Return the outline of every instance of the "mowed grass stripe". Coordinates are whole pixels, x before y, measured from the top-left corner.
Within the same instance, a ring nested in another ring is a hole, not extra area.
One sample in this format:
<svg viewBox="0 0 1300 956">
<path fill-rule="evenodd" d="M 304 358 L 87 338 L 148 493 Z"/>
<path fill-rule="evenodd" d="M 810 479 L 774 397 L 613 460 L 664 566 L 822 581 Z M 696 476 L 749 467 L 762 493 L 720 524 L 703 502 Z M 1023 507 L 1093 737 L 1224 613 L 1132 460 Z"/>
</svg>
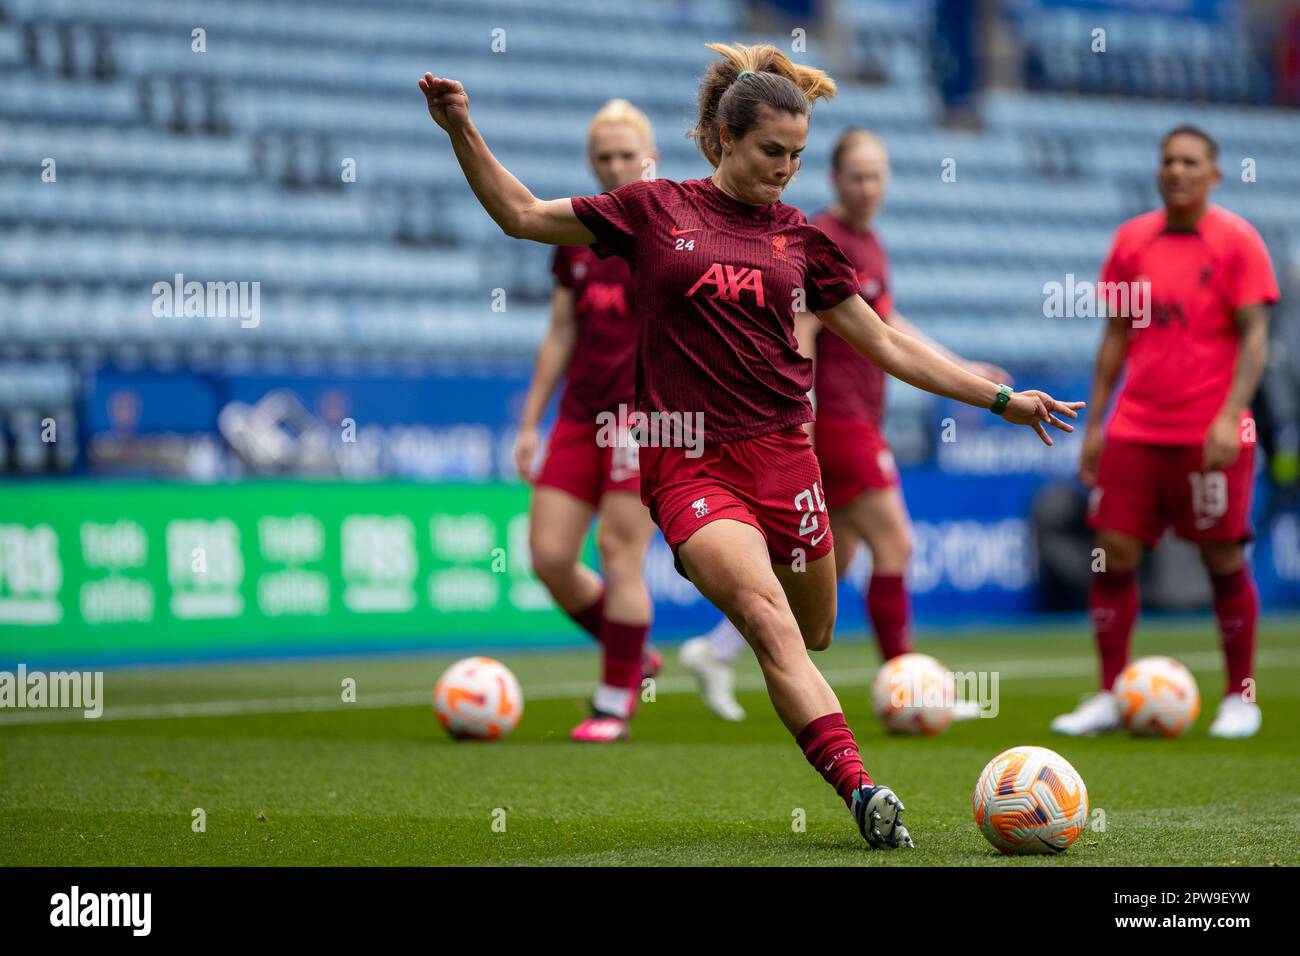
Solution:
<svg viewBox="0 0 1300 956">
<path fill-rule="evenodd" d="M 334 711 L 353 709 L 371 710 L 431 706 L 431 689 L 360 693 L 354 703 L 343 703 L 340 694 L 313 696 L 196 701 L 112 707 L 106 704 L 102 715 L 93 722 L 182 719 Z M 1098 665 L 1095 656 L 1043 660 L 1013 660 L 971 665 L 961 669 L 997 672 L 1001 679 L 1069 678 L 1094 674 Z M 79 710 L 24 710 L 0 712 L 0 727 L 49 723 L 74 723 L 87 720 Z M 593 690 L 593 680 L 526 685 L 524 702 L 559 700 L 588 695 Z M 869 685 L 876 674 L 873 666 L 823 670 L 824 677 L 834 686 L 852 687 Z M 1300 650 L 1261 650 L 1256 658 L 1258 668 L 1300 667 Z M 1222 654 L 1218 650 L 1181 654 L 1178 659 L 1192 671 L 1208 672 L 1222 666 Z M 656 693 L 670 695 L 696 692 L 696 684 L 691 677 L 669 676 L 656 679 Z M 761 674 L 739 673 L 736 680 L 737 692 L 752 692 L 764 689 Z"/>
</svg>

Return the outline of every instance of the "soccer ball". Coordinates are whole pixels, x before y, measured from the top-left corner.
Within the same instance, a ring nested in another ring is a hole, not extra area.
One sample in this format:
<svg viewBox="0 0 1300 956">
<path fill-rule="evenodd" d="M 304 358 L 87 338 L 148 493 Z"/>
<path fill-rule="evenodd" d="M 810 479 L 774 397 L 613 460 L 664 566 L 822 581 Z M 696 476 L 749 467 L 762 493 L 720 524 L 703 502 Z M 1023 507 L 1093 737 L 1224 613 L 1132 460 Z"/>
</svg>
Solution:
<svg viewBox="0 0 1300 956">
<path fill-rule="evenodd" d="M 873 683 L 871 692 L 873 708 L 890 733 L 934 735 L 941 733 L 952 722 L 955 712 L 955 688 L 952 675 L 934 658 L 924 654 L 908 653 L 892 658 L 881 667 Z"/>
<path fill-rule="evenodd" d="M 985 838 L 1002 853 L 1009 855 L 1054 854 L 1066 850 L 1081 833 L 1088 814 L 1088 798 L 1085 784 L 1075 769 L 1063 758 L 1052 750 L 1035 746 L 1019 746 L 1001 753 L 986 765 L 975 787 L 972 804 L 974 819 Z"/>
<path fill-rule="evenodd" d="M 507 667 L 494 659 L 483 657 L 470 657 L 456 662 L 441 675 L 433 690 L 433 705 L 440 723 L 456 739 L 497 739 L 510 735 L 523 713 L 523 695 L 518 681 Z"/>
<path fill-rule="evenodd" d="M 1180 736 L 1198 717 L 1200 706 L 1199 690 L 1194 678 L 1184 665 L 1175 659 L 1161 656 L 1151 656 L 1134 661 L 1123 671 L 1112 688 L 1120 707 L 1122 721 L 1128 730 L 1137 735 Z"/>
</svg>

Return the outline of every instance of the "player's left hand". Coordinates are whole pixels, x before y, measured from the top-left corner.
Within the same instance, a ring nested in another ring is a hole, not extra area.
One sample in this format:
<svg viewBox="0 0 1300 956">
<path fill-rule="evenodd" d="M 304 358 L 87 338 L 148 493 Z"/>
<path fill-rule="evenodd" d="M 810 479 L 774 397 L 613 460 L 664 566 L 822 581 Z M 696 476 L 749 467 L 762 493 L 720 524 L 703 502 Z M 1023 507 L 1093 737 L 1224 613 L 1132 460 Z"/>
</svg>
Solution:
<svg viewBox="0 0 1300 956">
<path fill-rule="evenodd" d="M 1213 421 L 1207 433 L 1203 448 L 1203 467 L 1206 472 L 1226 469 L 1234 464 L 1240 452 L 1241 438 L 1239 431 L 1240 416 L 1219 414 Z"/>
<path fill-rule="evenodd" d="M 1073 432 L 1074 427 L 1056 416 L 1077 419 L 1077 410 L 1085 407 L 1086 403 L 1082 401 L 1070 402 L 1060 402 L 1043 392 L 1034 390 L 1013 393 L 1001 416 L 1015 424 L 1031 425 L 1045 444 L 1050 446 L 1054 443 L 1044 427 L 1044 423 L 1066 432 Z"/>
</svg>

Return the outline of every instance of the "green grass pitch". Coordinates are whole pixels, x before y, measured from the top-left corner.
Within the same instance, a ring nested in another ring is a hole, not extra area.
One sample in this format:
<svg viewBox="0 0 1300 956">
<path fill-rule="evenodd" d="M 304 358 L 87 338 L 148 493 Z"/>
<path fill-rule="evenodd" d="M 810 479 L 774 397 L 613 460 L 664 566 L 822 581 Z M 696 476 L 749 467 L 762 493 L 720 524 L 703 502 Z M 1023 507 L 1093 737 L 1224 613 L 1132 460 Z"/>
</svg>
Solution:
<svg viewBox="0 0 1300 956">
<path fill-rule="evenodd" d="M 917 645 L 955 670 L 989 669 L 1001 672 L 999 717 L 955 725 L 937 739 L 889 738 L 869 712 L 866 689 L 877 663 L 873 645 L 845 638 L 815 658 L 839 693 L 870 772 L 904 798 L 915 851 L 868 852 L 845 808 L 803 758 L 770 709 L 751 657 L 741 661 L 742 703 L 751 715 L 744 724 L 726 724 L 708 715 L 670 647 L 655 702 L 642 705 L 630 743 L 579 746 L 566 740 L 597 671 L 594 652 L 501 655 L 521 679 L 527 703 L 523 720 L 511 739 L 496 743 L 453 743 L 430 712 L 429 689 L 451 657 L 389 657 L 107 672 L 105 717 L 97 721 L 46 712 L 0 712 L 0 865 L 548 864 L 1032 865 L 1296 864 L 1300 851 L 1300 623 L 1276 618 L 1261 626 L 1257 692 L 1265 722 L 1258 738 L 1232 742 L 1206 737 L 1224 681 L 1213 620 L 1141 625 L 1134 655 L 1173 654 L 1191 666 L 1204 703 L 1198 724 L 1180 740 L 1053 738 L 1047 722 L 1094 687 L 1095 663 L 1085 626 L 939 638 L 922 632 Z M 971 789 L 983 765 L 1002 748 L 1036 743 L 1057 749 L 1078 768 L 1105 820 L 1060 857 L 1007 859 L 988 846 L 971 821 Z M 341 701 L 343 679 L 356 680 L 357 702 Z M 192 829 L 195 808 L 206 813 L 206 832 Z M 807 820 L 802 833 L 793 825 L 800 809 Z"/>
</svg>

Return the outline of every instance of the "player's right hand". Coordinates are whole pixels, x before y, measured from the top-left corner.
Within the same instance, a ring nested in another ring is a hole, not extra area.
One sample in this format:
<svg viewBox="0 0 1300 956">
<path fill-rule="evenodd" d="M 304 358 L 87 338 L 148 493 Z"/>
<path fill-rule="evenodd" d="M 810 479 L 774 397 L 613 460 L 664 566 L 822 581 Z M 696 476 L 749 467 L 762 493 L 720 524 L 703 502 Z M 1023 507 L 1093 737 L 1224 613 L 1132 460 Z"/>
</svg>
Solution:
<svg viewBox="0 0 1300 956">
<path fill-rule="evenodd" d="M 520 430 L 517 436 L 514 448 L 514 461 L 517 472 L 524 481 L 531 482 L 534 476 L 534 465 L 540 443 L 539 430 L 535 427 L 527 427 Z"/>
<path fill-rule="evenodd" d="M 1098 466 L 1104 442 L 1104 434 L 1100 428 L 1091 427 L 1086 429 L 1080 458 L 1078 474 L 1081 482 L 1087 487 L 1094 487 L 1097 481 Z"/>
<path fill-rule="evenodd" d="M 427 71 L 419 81 L 419 86 L 425 94 L 429 113 L 436 123 L 449 134 L 459 131 L 469 124 L 469 97 L 462 84 L 453 79 L 435 77 Z"/>
</svg>

